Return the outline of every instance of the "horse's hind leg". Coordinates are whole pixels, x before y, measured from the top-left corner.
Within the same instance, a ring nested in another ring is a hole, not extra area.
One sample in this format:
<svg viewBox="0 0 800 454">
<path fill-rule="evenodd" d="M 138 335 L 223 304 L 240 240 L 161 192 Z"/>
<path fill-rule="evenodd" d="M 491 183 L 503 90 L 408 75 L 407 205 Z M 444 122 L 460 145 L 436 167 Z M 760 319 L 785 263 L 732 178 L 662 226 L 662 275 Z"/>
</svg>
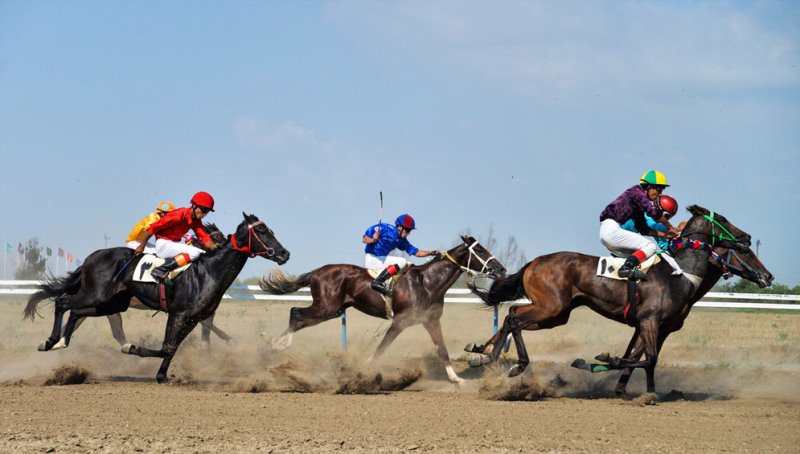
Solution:
<svg viewBox="0 0 800 454">
<path fill-rule="evenodd" d="M 106 315 L 113 335 L 113 336 L 120 346 L 125 345 L 127 342 L 126 337 L 123 326 L 122 317 L 120 313 Z M 77 324 L 75 328 L 77 329 Z"/>
<path fill-rule="evenodd" d="M 402 317 L 395 317 L 392 323 L 375 351 L 367 360 L 367 363 L 381 356 L 389 346 L 406 327 L 410 325 L 405 320 L 408 318 L 400 316 Z"/>
<path fill-rule="evenodd" d="M 333 297 L 321 298 L 314 298 L 310 307 L 295 307 L 291 308 L 290 313 L 289 327 L 279 337 L 270 339 L 273 350 L 278 351 L 286 349 L 291 345 L 293 334 L 300 330 L 340 316 L 343 312 L 343 298 Z M 261 333 L 263 337 L 267 337 L 265 333 Z"/>
<path fill-rule="evenodd" d="M 56 298 L 54 302 L 54 317 L 53 326 L 50 337 L 41 343 L 38 347 L 38 351 L 49 351 L 61 340 L 61 332 L 63 317 L 66 311 L 66 305 L 61 298 Z"/>
</svg>

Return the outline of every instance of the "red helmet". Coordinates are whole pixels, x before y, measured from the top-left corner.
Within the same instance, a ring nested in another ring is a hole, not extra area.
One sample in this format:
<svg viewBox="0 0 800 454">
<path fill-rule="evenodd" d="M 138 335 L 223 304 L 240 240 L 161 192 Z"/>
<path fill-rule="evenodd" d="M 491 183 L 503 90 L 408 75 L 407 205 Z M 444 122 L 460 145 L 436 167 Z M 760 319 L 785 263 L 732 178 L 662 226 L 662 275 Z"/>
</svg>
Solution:
<svg viewBox="0 0 800 454">
<path fill-rule="evenodd" d="M 659 205 L 665 212 L 669 214 L 669 217 L 673 216 L 677 213 L 678 209 L 678 205 L 677 201 L 673 198 L 667 195 L 661 195 L 659 198 Z"/>
<path fill-rule="evenodd" d="M 206 208 L 210 210 L 210 211 L 214 211 L 214 200 L 212 196 L 206 192 L 201 191 L 195 194 L 190 201 L 190 203 L 200 207 Z"/>
<path fill-rule="evenodd" d="M 408 230 L 415 230 L 415 222 L 413 218 L 408 214 L 401 214 L 396 220 L 396 225 L 401 226 Z"/>
</svg>

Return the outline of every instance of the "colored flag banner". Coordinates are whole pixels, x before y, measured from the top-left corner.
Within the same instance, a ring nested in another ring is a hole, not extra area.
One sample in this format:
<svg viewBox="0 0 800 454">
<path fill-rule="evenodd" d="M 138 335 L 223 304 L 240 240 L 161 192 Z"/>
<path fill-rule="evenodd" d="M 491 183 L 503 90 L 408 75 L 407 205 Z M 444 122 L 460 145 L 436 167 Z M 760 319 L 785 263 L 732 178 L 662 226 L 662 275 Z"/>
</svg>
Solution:
<svg viewBox="0 0 800 454">
<path fill-rule="evenodd" d="M 8 253 L 12 252 L 13 248 L 13 247 L 10 243 L 6 243 L 6 253 Z"/>
<path fill-rule="evenodd" d="M 68 251 L 67 256 L 67 258 L 66 259 L 68 263 L 70 263 L 74 260 L 74 256 L 70 253 Z"/>
<path fill-rule="evenodd" d="M 58 257 L 64 257 L 64 252 L 62 248 L 60 247 L 58 247 L 58 251 L 57 253 Z"/>
<path fill-rule="evenodd" d="M 23 255 L 25 250 L 23 245 L 22 243 L 18 243 L 18 253 L 21 255 Z"/>
<path fill-rule="evenodd" d="M 46 248 L 46 253 L 48 257 L 52 256 L 52 249 L 49 247 Z"/>
</svg>

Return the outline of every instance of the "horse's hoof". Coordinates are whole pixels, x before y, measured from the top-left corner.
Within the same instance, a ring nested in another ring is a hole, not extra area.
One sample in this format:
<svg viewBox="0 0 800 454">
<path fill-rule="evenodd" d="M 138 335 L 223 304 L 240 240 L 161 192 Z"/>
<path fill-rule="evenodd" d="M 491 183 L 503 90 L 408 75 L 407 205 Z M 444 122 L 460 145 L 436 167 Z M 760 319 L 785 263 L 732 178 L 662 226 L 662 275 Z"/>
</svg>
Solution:
<svg viewBox="0 0 800 454">
<path fill-rule="evenodd" d="M 570 367 L 591 371 L 591 367 L 587 365 L 586 361 L 580 358 L 578 358 L 573 361 L 570 365 L 572 366 Z"/>
<path fill-rule="evenodd" d="M 474 368 L 483 366 L 484 364 L 489 363 L 488 358 L 480 357 L 477 357 L 469 359 L 468 364 L 469 366 Z"/>
<path fill-rule="evenodd" d="M 470 343 L 465 346 L 464 351 L 471 353 L 474 353 L 483 354 L 486 350 L 487 345 L 482 345 L 474 343 Z"/>
<path fill-rule="evenodd" d="M 459 377 L 455 377 L 454 379 L 451 379 L 451 382 L 457 386 L 463 386 L 466 382 L 465 380 Z"/>
<path fill-rule="evenodd" d="M 609 363 L 618 359 L 619 358 L 612 357 L 608 352 L 604 352 L 595 356 L 595 359 L 602 362 Z"/>
<path fill-rule="evenodd" d="M 58 350 L 63 349 L 67 347 L 66 339 L 63 337 L 59 340 L 59 342 L 52 346 L 51 350 Z"/>
<path fill-rule="evenodd" d="M 156 378 L 158 384 L 168 384 L 169 380 L 169 378 L 164 374 L 158 374 Z"/>
<path fill-rule="evenodd" d="M 519 364 L 516 364 L 510 368 L 508 373 L 508 377 L 514 377 L 519 375 L 524 372 L 524 371 L 526 367 Z"/>
<path fill-rule="evenodd" d="M 37 348 L 38 351 L 50 351 L 52 348 L 53 343 L 48 339 L 48 340 L 41 342 Z"/>
<path fill-rule="evenodd" d="M 231 347 L 235 347 L 238 346 L 238 342 L 234 339 L 230 339 L 226 342 L 227 344 L 227 345 Z"/>
<path fill-rule="evenodd" d="M 210 342 L 202 341 L 200 343 L 200 350 L 205 352 L 209 352 L 211 349 L 211 347 Z"/>
<path fill-rule="evenodd" d="M 131 349 L 132 351 L 135 347 L 130 343 L 125 343 L 127 344 L 123 345 L 121 351 L 126 354 L 131 354 Z"/>
</svg>

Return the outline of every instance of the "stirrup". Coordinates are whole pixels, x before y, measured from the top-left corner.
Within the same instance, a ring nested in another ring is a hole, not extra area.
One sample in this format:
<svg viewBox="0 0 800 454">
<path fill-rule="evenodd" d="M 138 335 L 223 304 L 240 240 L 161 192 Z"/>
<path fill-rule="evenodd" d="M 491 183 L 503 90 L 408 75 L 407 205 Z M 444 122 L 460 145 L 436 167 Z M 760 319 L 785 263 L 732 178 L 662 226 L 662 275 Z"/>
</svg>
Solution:
<svg viewBox="0 0 800 454">
<path fill-rule="evenodd" d="M 388 296 L 391 292 L 388 286 L 385 282 L 379 281 L 375 281 L 371 282 L 371 288 L 376 291 L 383 294 Z"/>
</svg>

